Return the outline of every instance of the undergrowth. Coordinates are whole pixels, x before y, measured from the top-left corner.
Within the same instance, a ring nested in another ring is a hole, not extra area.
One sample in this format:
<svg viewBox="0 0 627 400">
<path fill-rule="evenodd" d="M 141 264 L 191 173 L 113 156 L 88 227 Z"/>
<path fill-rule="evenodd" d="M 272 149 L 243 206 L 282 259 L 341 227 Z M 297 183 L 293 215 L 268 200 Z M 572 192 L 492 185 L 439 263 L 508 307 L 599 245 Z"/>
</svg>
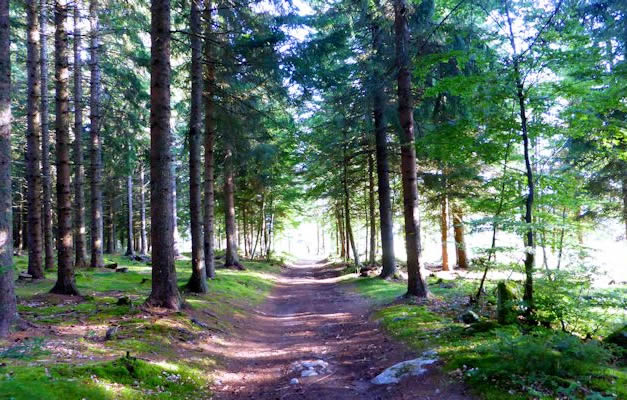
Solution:
<svg viewBox="0 0 627 400">
<path fill-rule="evenodd" d="M 454 378 L 463 378 L 478 396 L 484 399 L 579 399 L 594 400 L 627 398 L 627 369 L 617 363 L 621 354 L 614 347 L 603 345 L 596 336 L 587 340 L 570 333 L 562 332 L 554 321 L 554 328 L 537 327 L 533 329 L 515 324 L 502 326 L 493 321 L 495 299 L 491 291 L 496 283 L 488 282 L 486 300 L 474 309 L 483 317 L 478 323 L 467 325 L 459 321 L 459 315 L 468 308 L 468 297 L 476 287 L 476 282 L 465 280 L 444 281 L 431 277 L 428 284 L 435 298 L 422 306 L 405 302 L 399 303 L 399 299 L 406 291 L 406 283 L 372 278 L 353 279 L 349 282 L 358 292 L 371 299 L 382 308 L 374 316 L 391 335 L 405 342 L 417 351 L 435 350 L 445 363 L 444 370 Z M 585 318 L 596 318 L 595 304 L 586 303 L 588 310 L 580 309 L 577 323 L 569 326 L 600 326 L 599 320 L 585 320 Z M 563 316 L 567 310 L 561 309 L 553 312 Z M 611 330 L 598 328 L 595 332 L 605 332 Z M 556 294 L 565 296 L 564 289 Z M 607 294 L 598 294 L 597 299 Z M 614 319 L 607 319 L 610 325 Z M 622 301 L 613 296 L 614 301 Z"/>
</svg>

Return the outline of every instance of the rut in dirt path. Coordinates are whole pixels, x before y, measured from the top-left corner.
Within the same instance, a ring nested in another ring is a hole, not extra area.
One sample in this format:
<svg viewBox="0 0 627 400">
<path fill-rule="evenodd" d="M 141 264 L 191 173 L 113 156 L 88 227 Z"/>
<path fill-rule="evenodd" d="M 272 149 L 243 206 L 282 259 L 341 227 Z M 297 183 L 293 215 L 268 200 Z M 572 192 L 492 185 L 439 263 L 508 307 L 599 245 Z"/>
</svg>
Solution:
<svg viewBox="0 0 627 400">
<path fill-rule="evenodd" d="M 250 317 L 238 323 L 239 329 L 233 337 L 228 337 L 220 353 L 227 370 L 218 374 L 214 391 L 216 399 L 226 400 L 237 399 L 313 399 L 317 400 L 340 399 L 469 399 L 460 384 L 451 382 L 439 370 L 437 365 L 428 366 L 423 376 L 405 378 L 397 385 L 374 385 L 369 381 L 386 368 L 400 361 L 412 359 L 417 356 L 402 345 L 386 338 L 375 323 L 369 320 L 371 306 L 361 297 L 347 290 L 338 280 L 339 272 L 325 264 L 303 261 L 284 270 L 266 302 Z M 312 376 L 301 377 L 303 369 L 313 371 Z"/>
</svg>

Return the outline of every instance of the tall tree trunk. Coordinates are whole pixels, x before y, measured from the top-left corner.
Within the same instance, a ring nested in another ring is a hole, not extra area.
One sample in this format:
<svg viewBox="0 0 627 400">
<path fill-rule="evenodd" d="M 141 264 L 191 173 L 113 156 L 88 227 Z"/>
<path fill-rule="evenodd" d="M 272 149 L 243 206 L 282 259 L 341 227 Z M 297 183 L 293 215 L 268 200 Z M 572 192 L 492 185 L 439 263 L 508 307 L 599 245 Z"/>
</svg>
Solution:
<svg viewBox="0 0 627 400">
<path fill-rule="evenodd" d="M 40 161 L 41 157 L 40 144 L 41 133 L 40 114 L 39 110 L 41 97 L 40 64 L 40 41 L 38 20 L 39 16 L 37 0 L 28 0 L 26 4 L 27 12 L 27 73 L 28 87 L 27 110 L 27 139 L 26 162 L 26 176 L 28 187 L 27 195 L 28 213 L 28 273 L 36 279 L 44 279 L 44 273 L 42 261 L 42 237 L 41 180 Z"/>
<path fill-rule="evenodd" d="M 385 97 L 384 84 L 386 80 L 382 73 L 383 38 L 379 20 L 372 21 L 373 77 L 373 112 L 376 147 L 376 162 L 381 242 L 382 260 L 382 269 L 380 277 L 384 279 L 393 276 L 396 271 L 396 264 L 394 251 L 393 222 L 389 177 L 389 168 L 385 114 Z"/>
<path fill-rule="evenodd" d="M 533 171 L 530 158 L 525 95 L 520 71 L 519 58 L 516 47 L 515 39 L 512 26 L 512 21 L 509 10 L 508 0 L 504 0 L 509 30 L 509 36 L 512 52 L 516 93 L 519 105 L 519 111 L 521 122 L 521 127 L 528 192 L 525 204 L 525 223 L 527 223 L 525 257 L 525 279 L 523 299 L 526 306 L 526 313 L 528 317 L 532 314 L 534 309 L 533 286 L 533 275 L 535 264 L 534 243 L 534 232 L 532 227 L 534 195 L 535 190 L 534 185 Z"/>
<path fill-rule="evenodd" d="M 58 232 L 57 243 L 57 258 L 58 262 L 57 281 L 51 291 L 53 293 L 69 295 L 79 295 L 74 276 L 74 260 L 72 230 L 72 207 L 71 184 L 69 125 L 69 51 L 66 24 L 68 12 L 68 0 L 55 0 L 55 86 L 56 90 L 55 101 L 56 160 L 57 168 L 57 181 L 56 185 L 57 197 Z"/>
<path fill-rule="evenodd" d="M 345 143 L 343 149 L 344 154 L 343 169 L 343 178 L 344 200 L 344 208 L 345 226 L 347 238 L 347 248 L 349 244 L 353 254 L 355 265 L 358 269 L 360 266 L 359 255 L 354 238 L 351 226 L 350 213 L 350 194 L 348 186 L 348 162 L 346 146 L 346 131 L 344 134 L 344 139 Z"/>
<path fill-rule="evenodd" d="M 370 245 L 369 264 L 374 265 L 376 261 L 376 223 L 375 206 L 375 202 L 374 195 L 375 197 L 374 170 L 374 159 L 371 151 L 368 155 L 368 178 L 369 176 L 368 184 L 369 182 L 368 198 L 370 221 Z"/>
<path fill-rule="evenodd" d="M 249 257 L 248 236 L 248 228 L 247 211 L 246 213 L 247 207 L 244 205 L 242 208 L 242 221 L 244 240 L 244 257 Z"/>
<path fill-rule="evenodd" d="M 447 203 L 447 199 L 446 195 L 442 195 L 440 201 L 441 210 L 440 215 L 441 240 L 442 258 L 442 271 L 449 271 L 448 254 L 448 244 L 447 240 L 448 236 L 448 220 Z"/>
<path fill-rule="evenodd" d="M 101 111 L 100 99 L 101 85 L 101 71 L 99 63 L 100 42 L 99 21 L 99 0 L 90 0 L 89 14 L 90 28 L 90 91 L 90 159 L 91 197 L 91 267 L 100 268 L 104 266 L 103 251 L 103 205 L 102 182 L 102 147 L 100 131 Z"/>
<path fill-rule="evenodd" d="M 173 230 L 173 234 L 174 240 L 173 245 L 174 255 L 176 259 L 180 256 L 179 245 L 180 237 L 178 229 L 177 201 L 177 189 L 176 172 L 175 157 L 172 157 L 172 161 L 171 166 L 172 170 L 171 174 L 172 196 L 172 208 Z M 174 139 L 172 135 L 172 143 L 174 143 Z"/>
<path fill-rule="evenodd" d="M 172 142 L 170 128 L 170 78 L 171 74 L 170 59 L 170 0 L 152 0 L 151 5 L 151 104 L 150 112 L 151 140 L 150 154 L 151 166 L 151 233 L 152 255 L 152 290 L 146 302 L 148 305 L 178 310 L 181 306 L 182 300 L 178 291 L 175 264 L 174 245 L 174 231 L 171 154 L 170 149 Z"/>
<path fill-rule="evenodd" d="M 409 69 L 409 62 L 408 49 L 410 38 L 407 19 L 409 10 L 406 0 L 394 0 L 396 45 L 396 60 L 398 72 L 397 81 L 398 89 L 398 114 L 402 129 L 401 146 L 401 166 L 404 212 L 406 250 L 407 254 L 408 286 L 407 296 L 427 297 L 428 289 L 425 281 L 421 275 L 419 262 L 420 248 L 420 235 L 418 219 L 418 201 L 415 146 L 414 133 L 413 106 L 411 92 L 411 75 Z"/>
<path fill-rule="evenodd" d="M 147 252 L 146 222 L 145 201 L 145 191 L 144 187 L 145 183 L 144 178 L 144 167 L 142 163 L 140 166 L 140 254 L 144 256 Z"/>
<path fill-rule="evenodd" d="M 453 202 L 451 206 L 452 216 L 453 220 L 454 236 L 456 254 L 457 262 L 457 268 L 466 269 L 468 268 L 468 260 L 466 250 L 464 234 L 464 230 L 463 213 L 460 207 Z"/>
<path fill-rule="evenodd" d="M 14 291 L 14 279 L 12 237 L 12 221 L 11 164 L 11 102 L 10 98 L 11 86 L 10 39 L 9 0 L 0 0 L 0 231 L 4 236 L 4 240 L 0 240 L 0 337 L 6 336 L 17 317 L 16 297 Z"/>
<path fill-rule="evenodd" d="M 127 256 L 134 256 L 133 239 L 134 235 L 133 234 L 133 185 L 132 174 L 127 175 L 127 221 L 128 225 L 127 232 L 127 246 L 125 254 Z"/>
<path fill-rule="evenodd" d="M 115 243 L 116 239 L 115 230 L 115 191 L 113 186 L 109 194 L 109 215 L 108 219 L 109 225 L 108 235 L 107 246 L 106 252 L 109 254 L 113 254 L 115 251 Z"/>
<path fill-rule="evenodd" d="M 187 284 L 188 290 L 198 293 L 206 293 L 208 290 L 205 270 L 202 227 L 203 222 L 202 213 L 201 186 L 202 182 L 201 173 L 201 158 L 202 136 L 201 126 L 202 118 L 202 94 L 203 86 L 202 63 L 201 21 L 200 0 L 192 0 L 190 12 L 190 36 L 192 53 L 190 74 L 191 80 L 191 105 L 189 127 L 189 145 L 190 203 L 190 225 L 192 245 L 192 274 Z"/>
<path fill-rule="evenodd" d="M 204 87 L 205 129 L 204 145 L 205 147 L 204 182 L 204 258 L 207 277 L 211 279 L 215 278 L 214 236 L 215 224 L 215 218 L 214 214 L 215 206 L 214 179 L 214 149 L 215 127 L 214 108 L 215 108 L 213 95 L 215 90 L 215 61 L 213 53 L 212 16 L 212 0 L 206 0 L 203 12 L 205 24 L 204 56 L 205 54 Z"/>
<path fill-rule="evenodd" d="M 82 92 L 82 64 L 80 54 L 81 50 L 81 32 L 80 27 L 79 0 L 76 0 L 73 8 L 74 20 L 74 105 L 75 110 L 74 131 L 74 224 L 75 250 L 75 268 L 83 268 L 87 266 L 85 215 L 85 204 L 83 188 L 84 178 L 83 153 L 82 146 L 83 120 L 82 105 L 83 107 Z"/>
<path fill-rule="evenodd" d="M 14 243 L 13 241 L 14 253 L 17 257 L 21 255 L 23 239 L 22 221 L 22 217 L 24 213 L 24 196 L 21 183 L 18 189 L 19 200 L 17 200 L 17 205 L 16 218 L 13 219 L 14 223 L 13 232 Z"/>
<path fill-rule="evenodd" d="M 49 271 L 54 269 L 55 263 L 52 223 L 52 199 L 50 164 L 50 151 L 49 118 L 48 76 L 47 27 L 47 14 L 48 5 L 46 0 L 40 0 L 40 58 L 41 72 L 40 76 L 41 82 L 41 142 L 42 149 L 41 162 L 41 167 L 43 191 L 43 210 L 42 214 L 43 226 L 44 261 L 45 269 Z"/>
<path fill-rule="evenodd" d="M 235 215 L 234 192 L 233 165 L 233 155 L 232 144 L 227 143 L 224 167 L 224 187 L 225 219 L 226 241 L 225 267 L 231 267 L 242 268 L 237 252 L 237 236 Z"/>
</svg>

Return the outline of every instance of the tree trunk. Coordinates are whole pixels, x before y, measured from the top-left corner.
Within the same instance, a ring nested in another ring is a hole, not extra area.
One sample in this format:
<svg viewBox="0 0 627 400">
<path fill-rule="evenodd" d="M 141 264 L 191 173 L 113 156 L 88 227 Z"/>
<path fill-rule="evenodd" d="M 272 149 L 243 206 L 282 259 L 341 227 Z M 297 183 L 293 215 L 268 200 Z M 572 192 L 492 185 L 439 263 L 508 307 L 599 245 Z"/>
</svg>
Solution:
<svg viewBox="0 0 627 400">
<path fill-rule="evenodd" d="M 75 110 L 74 133 L 74 224 L 75 250 L 75 268 L 81 268 L 88 267 L 86 247 L 85 206 L 83 187 L 84 179 L 84 172 L 82 142 L 83 122 L 82 105 L 83 107 L 82 94 L 82 64 L 80 56 L 81 48 L 81 39 L 79 5 L 78 4 L 79 0 L 76 0 L 73 8 L 74 18 L 74 105 Z"/>
<path fill-rule="evenodd" d="M 375 205 L 375 201 L 374 196 L 375 196 L 374 173 L 374 163 L 373 154 L 370 152 L 368 155 L 368 175 L 369 179 L 368 181 L 369 185 L 368 196 L 369 211 L 370 221 L 370 245 L 369 264 L 374 265 L 376 261 L 376 224 Z"/>
<path fill-rule="evenodd" d="M 67 33 L 65 28 L 68 12 L 68 0 L 56 0 L 55 5 L 55 86 L 56 90 L 55 113 L 57 184 L 56 182 L 58 226 L 57 231 L 57 259 L 58 263 L 57 274 L 57 281 L 51 291 L 53 293 L 69 295 L 79 295 L 74 279 L 72 224 L 71 168 L 70 163 L 69 116 L 69 51 Z"/>
<path fill-rule="evenodd" d="M 401 146 L 401 166 L 403 197 L 408 279 L 408 289 L 407 296 L 427 297 L 428 291 L 426 283 L 421 275 L 419 262 L 420 244 L 420 235 L 418 219 L 418 195 L 416 181 L 417 177 L 414 132 L 413 107 L 411 95 L 411 75 L 408 66 L 409 62 L 408 49 L 410 38 L 408 27 L 408 8 L 406 0 L 394 0 L 396 45 L 396 59 L 398 71 L 397 81 L 398 89 L 398 114 L 402 129 Z"/>
<path fill-rule="evenodd" d="M 41 156 L 40 145 L 41 131 L 39 107 L 41 98 L 40 55 L 40 41 L 38 20 L 39 16 L 37 0 L 28 0 L 26 4 L 27 12 L 27 72 L 28 78 L 27 123 L 26 178 L 28 186 L 27 193 L 28 215 L 28 273 L 32 275 L 34 279 L 44 279 L 44 274 L 42 254 L 42 232 L 41 183 L 40 160 Z"/>
<path fill-rule="evenodd" d="M 376 64 L 373 69 L 374 85 L 373 113 L 376 145 L 376 163 L 381 241 L 382 259 L 382 269 L 380 277 L 385 279 L 394 275 L 396 271 L 396 265 L 394 252 L 393 223 L 389 177 L 389 167 L 387 147 L 386 124 L 384 117 L 385 105 L 385 94 L 383 84 L 384 80 L 381 75 L 380 60 L 383 48 L 381 27 L 375 21 L 372 26 L 373 46 L 373 55 Z"/>
<path fill-rule="evenodd" d="M 99 0 L 90 0 L 89 14 L 90 28 L 90 86 L 90 148 L 91 208 L 91 267 L 98 268 L 104 267 L 103 250 L 103 205 L 102 182 L 102 148 L 100 132 L 101 109 L 100 104 L 101 80 L 101 72 L 99 62 L 100 41 L 99 24 Z"/>
<path fill-rule="evenodd" d="M 40 76 L 41 84 L 41 144 L 42 148 L 41 163 L 41 167 L 43 191 L 43 210 L 42 214 L 43 226 L 44 260 L 45 269 L 49 271 L 54 269 L 55 263 L 52 224 L 52 208 L 51 199 L 52 195 L 51 184 L 50 161 L 49 111 L 48 84 L 48 77 L 47 26 L 47 11 L 48 5 L 46 0 L 40 0 L 40 58 L 41 72 Z"/>
<path fill-rule="evenodd" d="M 451 206 L 452 215 L 454 228 L 454 237 L 456 253 L 457 263 L 457 268 L 466 269 L 468 268 L 468 262 L 465 243 L 464 232 L 463 213 L 460 207 L 453 202 Z"/>
<path fill-rule="evenodd" d="M 127 221 L 128 225 L 127 232 L 127 246 L 125 254 L 126 256 L 130 256 L 134 255 L 133 240 L 134 235 L 133 234 L 133 183 L 132 176 L 130 173 L 127 177 Z"/>
<path fill-rule="evenodd" d="M 441 210 L 440 215 L 441 240 L 442 256 L 442 271 L 449 271 L 448 254 L 448 247 L 447 243 L 448 233 L 448 222 L 447 215 L 448 217 L 447 206 L 447 199 L 446 195 L 442 195 L 440 201 Z"/>
<path fill-rule="evenodd" d="M 197 293 L 204 293 L 208 292 L 204 259 L 202 225 L 203 221 L 202 214 L 201 185 L 201 158 L 202 136 L 201 126 L 202 118 L 202 101 L 203 81 L 202 68 L 201 15 L 199 0 L 192 0 L 190 12 L 190 35 L 192 55 L 191 60 L 191 105 L 189 127 L 189 145 L 190 203 L 190 225 L 192 245 L 192 274 L 187 284 L 188 290 Z"/>
<path fill-rule="evenodd" d="M 144 167 L 142 163 L 140 166 L 140 232 L 140 254 L 144 256 L 147 252 L 146 222 L 145 201 L 145 192 L 144 187 L 145 183 L 144 178 Z"/>
<path fill-rule="evenodd" d="M 152 255 L 152 290 L 146 302 L 147 305 L 179 310 L 182 302 L 177 285 L 174 248 L 174 226 L 172 182 L 172 157 L 170 151 L 172 142 L 170 128 L 170 78 L 171 74 L 170 59 L 170 0 L 152 0 L 151 5 L 151 106 L 150 110 L 151 142 L 150 150 L 151 170 L 151 233 Z"/>
<path fill-rule="evenodd" d="M 206 64 L 204 78 L 205 134 L 204 140 L 205 150 L 204 181 L 204 258 L 207 277 L 211 279 L 215 278 L 214 238 L 215 222 L 214 212 L 215 208 L 214 177 L 214 142 L 215 134 L 214 101 L 213 94 L 215 90 L 215 61 L 213 56 L 212 13 L 212 0 L 207 0 L 203 11 L 205 22 L 205 32 L 204 51 Z"/>
<path fill-rule="evenodd" d="M 22 223 L 23 225 L 22 217 L 24 213 L 24 196 L 21 183 L 18 189 L 19 200 L 17 200 L 17 207 L 16 218 L 13 219 L 14 224 L 13 231 L 13 235 L 14 243 L 13 241 L 14 253 L 16 256 L 20 256 L 22 250 L 23 236 Z"/>
<path fill-rule="evenodd" d="M 526 111 L 526 101 L 524 91 L 524 86 L 522 82 L 519 63 L 519 58 L 517 53 L 511 18 L 509 11 L 507 0 L 504 0 L 508 23 L 510 44 L 512 48 L 512 52 L 516 91 L 517 98 L 519 103 L 519 112 L 521 120 L 521 127 L 528 192 L 525 204 L 525 222 L 527 225 L 525 254 L 525 279 L 523 299 L 526 306 L 526 313 L 528 317 L 532 314 L 534 309 L 533 288 L 533 275 L 535 263 L 534 244 L 534 234 L 532 226 L 533 216 L 534 190 L 534 180 L 529 151 L 529 142 Z"/>
<path fill-rule="evenodd" d="M 244 243 L 244 257 L 249 257 L 248 235 L 248 226 L 247 211 L 246 213 L 247 207 L 244 205 L 242 208 L 242 223 L 243 227 Z"/>
<path fill-rule="evenodd" d="M 180 257 L 179 246 L 180 237 L 178 229 L 177 202 L 177 189 L 176 172 L 175 157 L 172 157 L 171 169 L 172 169 L 171 175 L 172 195 L 172 209 L 173 231 L 174 242 L 173 243 L 174 256 L 176 258 Z M 172 148 L 174 143 L 174 139 L 172 135 Z"/>
<path fill-rule="evenodd" d="M 115 253 L 115 243 L 116 239 L 115 232 L 115 199 L 114 188 L 112 187 L 109 193 L 109 230 L 108 235 L 107 248 L 106 252 L 109 254 Z"/>
<path fill-rule="evenodd" d="M 346 133 L 345 131 L 344 141 L 345 141 L 343 149 L 344 154 L 343 169 L 343 178 L 344 200 L 344 208 L 345 226 L 347 238 L 347 248 L 349 244 L 353 254 L 355 265 L 358 269 L 360 266 L 359 256 L 351 227 L 350 214 L 350 195 L 348 185 L 348 160 L 346 150 Z"/>
<path fill-rule="evenodd" d="M 12 212 L 11 173 L 11 102 L 10 98 L 11 90 L 10 40 L 9 0 L 0 0 L 0 231 L 4 235 L 4 240 L 0 240 L 0 337 L 6 336 L 17 318 L 16 296 L 14 290 L 14 277 L 12 239 Z"/>
<path fill-rule="evenodd" d="M 237 236 L 235 215 L 234 194 L 233 169 L 233 152 L 231 144 L 227 142 L 224 169 L 224 192 L 225 214 L 226 245 L 225 262 L 225 267 L 231 267 L 242 268 L 237 253 Z"/>
</svg>

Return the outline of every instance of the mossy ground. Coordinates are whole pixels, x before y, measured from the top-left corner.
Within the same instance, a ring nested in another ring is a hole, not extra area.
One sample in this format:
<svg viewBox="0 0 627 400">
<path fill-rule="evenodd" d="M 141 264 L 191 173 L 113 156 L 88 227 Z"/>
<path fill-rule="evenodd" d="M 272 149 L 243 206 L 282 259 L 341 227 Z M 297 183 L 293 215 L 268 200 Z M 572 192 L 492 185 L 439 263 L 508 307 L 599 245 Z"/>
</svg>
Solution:
<svg viewBox="0 0 627 400">
<path fill-rule="evenodd" d="M 444 370 L 454 376 L 464 379 L 479 397 L 485 399 L 604 399 L 627 398 L 627 369 L 616 364 L 611 352 L 594 340 L 586 342 L 553 329 L 539 328 L 525 332 L 517 325 L 500 326 L 493 320 L 495 299 L 492 293 L 496 282 L 487 282 L 487 295 L 481 305 L 474 308 L 482 317 L 482 321 L 469 326 L 459 321 L 460 314 L 468 308 L 469 295 L 475 293 L 478 282 L 461 279 L 445 281 L 431 276 L 428 280 L 433 299 L 419 303 L 407 302 L 400 297 L 407 291 L 405 283 L 374 278 L 355 278 L 348 282 L 355 290 L 369 298 L 380 308 L 374 315 L 392 336 L 400 339 L 418 351 L 435 350 L 445 363 Z"/>
<path fill-rule="evenodd" d="M 209 281 L 209 293 L 205 295 L 184 293 L 186 306 L 183 311 L 175 313 L 144 310 L 141 306 L 151 290 L 151 267 L 142 262 L 132 261 L 122 256 L 107 256 L 105 261 L 129 268 L 127 273 L 119 273 L 106 269 L 98 270 L 88 269 L 76 271 L 76 282 L 82 297 L 57 296 L 48 293 L 56 277 L 56 272 L 46 273 L 46 279 L 34 282 L 18 282 L 16 290 L 19 302 L 18 309 L 22 318 L 36 325 L 34 329 L 15 334 L 11 342 L 0 340 L 0 397 L 12 399 L 81 399 L 139 399 L 143 398 L 196 399 L 211 398 L 209 387 L 212 369 L 220 362 L 204 350 L 202 344 L 210 343 L 213 333 L 229 333 L 233 317 L 244 315 L 263 300 L 274 284 L 273 279 L 280 270 L 279 262 L 261 262 L 245 261 L 246 271 L 219 269 L 215 280 Z M 177 276 L 179 285 L 182 289 L 191 274 L 190 261 L 177 261 Z M 25 257 L 15 257 L 16 271 L 25 271 L 27 261 Z M 113 340 L 105 340 L 106 330 L 114 326 L 118 328 Z M 120 297 L 128 297 L 132 304 L 118 305 Z"/>
</svg>

